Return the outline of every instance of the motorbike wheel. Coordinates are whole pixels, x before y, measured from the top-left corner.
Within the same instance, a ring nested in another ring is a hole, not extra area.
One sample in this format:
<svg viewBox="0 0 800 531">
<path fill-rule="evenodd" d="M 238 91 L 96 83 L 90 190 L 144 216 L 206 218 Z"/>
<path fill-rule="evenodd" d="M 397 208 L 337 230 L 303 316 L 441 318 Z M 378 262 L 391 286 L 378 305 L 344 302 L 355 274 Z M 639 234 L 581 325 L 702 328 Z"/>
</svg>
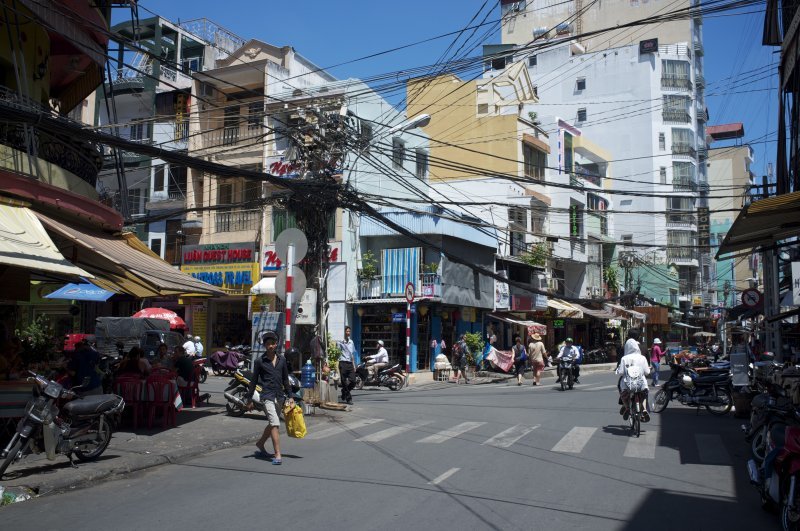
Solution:
<svg viewBox="0 0 800 531">
<path fill-rule="evenodd" d="M 0 464 L 0 479 L 2 479 L 3 475 L 8 467 L 16 460 L 17 455 L 25 442 L 27 441 L 27 439 L 23 439 L 15 435 L 17 439 L 16 443 L 11 447 L 11 449 L 3 460 Z"/>
<path fill-rule="evenodd" d="M 200 373 L 199 382 L 200 383 L 205 383 L 208 375 L 206 370 L 204 369 L 202 369 Z"/>
<path fill-rule="evenodd" d="M 235 417 L 239 417 L 243 416 L 246 412 L 246 410 L 230 402 L 226 402 L 226 411 L 229 416 Z M 244 401 L 247 393 L 245 389 L 240 387 L 239 389 L 234 390 L 231 394 L 240 400 Z"/>
<path fill-rule="evenodd" d="M 364 385 L 364 381 L 361 377 L 360 375 L 356 374 L 355 379 L 355 389 L 360 390 L 362 390 Z"/>
<path fill-rule="evenodd" d="M 573 389 L 574 383 L 574 377 L 571 371 L 568 375 L 568 387 L 571 391 Z"/>
<path fill-rule="evenodd" d="M 655 395 L 652 408 L 653 412 L 660 413 L 666 408 L 668 403 L 670 399 L 668 394 L 664 389 L 660 389 Z"/>
<path fill-rule="evenodd" d="M 755 461 L 759 464 L 763 463 L 766 456 L 766 427 L 759 430 L 754 436 L 751 442 L 751 452 Z"/>
<path fill-rule="evenodd" d="M 386 380 L 386 385 L 390 390 L 394 391 L 398 391 L 402 387 L 402 383 L 400 379 L 396 376 L 392 376 Z"/>
<path fill-rule="evenodd" d="M 794 500 L 785 499 L 781 505 L 780 516 L 781 523 L 783 531 L 796 531 L 800 530 L 800 512 L 798 509 L 798 497 L 796 493 Z"/>
<path fill-rule="evenodd" d="M 733 402 L 732 396 L 730 390 L 726 389 L 719 389 L 718 394 L 724 401 L 726 405 L 705 405 L 706 409 L 711 413 L 718 416 L 725 415 L 730 412 L 732 408 Z"/>
<path fill-rule="evenodd" d="M 100 457 L 107 447 L 110 442 L 112 435 L 111 425 L 107 422 L 102 422 L 102 430 L 97 426 L 95 431 L 98 437 L 95 440 L 87 442 L 83 442 L 76 446 L 74 453 L 79 460 L 85 462 L 94 460 Z M 97 422 L 99 423 L 99 418 Z"/>
</svg>

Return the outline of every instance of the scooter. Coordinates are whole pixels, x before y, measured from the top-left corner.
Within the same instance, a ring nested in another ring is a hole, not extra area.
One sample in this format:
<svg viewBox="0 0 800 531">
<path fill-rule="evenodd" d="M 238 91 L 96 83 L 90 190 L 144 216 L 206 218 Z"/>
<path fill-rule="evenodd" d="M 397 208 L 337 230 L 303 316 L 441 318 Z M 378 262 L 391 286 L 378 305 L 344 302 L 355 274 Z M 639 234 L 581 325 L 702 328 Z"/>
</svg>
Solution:
<svg viewBox="0 0 800 531">
<path fill-rule="evenodd" d="M 215 374 L 220 375 L 232 375 L 235 371 L 243 366 L 242 354 L 226 346 L 226 350 L 214 352 L 209 359 L 211 367 Z"/>
<path fill-rule="evenodd" d="M 229 415 L 235 417 L 242 417 L 248 410 L 246 396 L 248 392 L 253 375 L 252 371 L 245 369 L 239 369 L 234 372 L 233 376 L 223 394 L 226 400 L 226 410 Z M 291 373 L 289 373 L 289 379 L 292 396 L 296 404 L 303 406 L 303 394 L 299 380 Z M 264 412 L 265 408 L 264 404 L 260 399 L 260 394 L 263 388 L 257 384 L 252 399 L 255 411 Z"/>
<path fill-rule="evenodd" d="M 68 390 L 58 383 L 32 372 L 32 377 L 27 379 L 35 383 L 34 397 L 27 405 L 25 415 L 18 423 L 16 432 L 0 455 L 0 479 L 11 464 L 31 453 L 38 454 L 44 452 L 48 460 L 55 460 L 57 455 L 66 455 L 74 468 L 73 454 L 81 461 L 91 461 L 100 457 L 110 442 L 113 429 L 124 406 L 124 401 L 119 395 L 109 394 L 80 397 L 75 388 Z M 60 408 L 56 404 L 61 400 L 71 400 Z"/>
<path fill-rule="evenodd" d="M 359 390 L 366 386 L 386 387 L 393 391 L 399 391 L 405 384 L 405 376 L 400 364 L 385 368 L 376 374 L 371 375 L 367 367 L 366 361 L 362 361 L 356 368 L 356 383 L 355 388 Z"/>
<path fill-rule="evenodd" d="M 559 377 L 562 391 L 569 389 L 573 389 L 574 385 L 575 373 L 574 369 L 575 361 L 571 358 L 561 357 L 563 358 L 557 360 L 558 364 L 557 372 Z"/>
<path fill-rule="evenodd" d="M 662 385 L 660 390 L 655 394 L 653 402 L 653 411 L 659 413 L 663 411 L 671 400 L 677 399 L 681 404 L 698 407 L 704 407 L 711 413 L 717 415 L 725 415 L 730 411 L 733 405 L 733 400 L 731 392 L 731 376 L 728 370 L 715 371 L 709 370 L 701 374 L 691 368 L 675 363 L 669 363 L 672 371 L 669 379 Z"/>
<path fill-rule="evenodd" d="M 770 510 L 778 509 L 783 531 L 800 529 L 800 475 L 800 427 L 794 426 L 789 427 L 777 426 L 770 431 L 768 445 L 770 451 L 760 468 L 753 459 L 748 461 L 747 468 L 751 483 L 759 490 L 763 508 Z"/>
<path fill-rule="evenodd" d="M 194 367 L 200 367 L 199 374 L 199 383 L 205 383 L 207 379 L 209 370 L 206 366 L 207 358 L 198 358 L 193 361 Z"/>
</svg>

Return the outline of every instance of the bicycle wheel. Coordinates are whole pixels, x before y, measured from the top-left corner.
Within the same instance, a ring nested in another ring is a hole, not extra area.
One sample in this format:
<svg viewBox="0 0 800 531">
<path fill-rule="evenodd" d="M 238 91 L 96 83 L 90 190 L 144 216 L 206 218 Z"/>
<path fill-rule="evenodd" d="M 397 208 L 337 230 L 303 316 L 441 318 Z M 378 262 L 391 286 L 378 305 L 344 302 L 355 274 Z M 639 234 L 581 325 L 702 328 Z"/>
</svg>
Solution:
<svg viewBox="0 0 800 531">
<path fill-rule="evenodd" d="M 658 413 L 662 412 L 666 408 L 670 398 L 668 394 L 665 390 L 661 389 L 656 394 L 654 398 L 652 409 L 653 412 Z"/>
<path fill-rule="evenodd" d="M 634 436 L 638 438 L 640 436 L 641 426 L 641 402 L 635 398 L 635 406 L 634 410 L 632 414 L 633 424 L 633 430 Z"/>
</svg>

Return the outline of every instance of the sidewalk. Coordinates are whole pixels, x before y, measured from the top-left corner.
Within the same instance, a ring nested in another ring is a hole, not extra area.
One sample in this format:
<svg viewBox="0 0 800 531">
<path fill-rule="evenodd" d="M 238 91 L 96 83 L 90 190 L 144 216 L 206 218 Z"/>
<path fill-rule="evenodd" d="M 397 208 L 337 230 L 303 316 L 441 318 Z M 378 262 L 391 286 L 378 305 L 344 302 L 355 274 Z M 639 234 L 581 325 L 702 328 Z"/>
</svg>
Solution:
<svg viewBox="0 0 800 531">
<path fill-rule="evenodd" d="M 444 388 L 453 385 L 446 381 L 442 382 L 433 380 L 433 372 L 429 371 L 414 372 L 414 381 L 409 384 L 407 389 L 412 390 L 418 389 L 423 390 L 430 390 L 438 388 Z M 503 383 L 515 378 L 514 374 L 486 371 L 478 371 L 474 378 L 470 378 L 470 385 L 476 385 L 498 383 Z M 599 364 L 581 365 L 581 376 L 588 374 L 599 372 L 611 372 L 616 368 L 616 363 L 605 363 Z M 542 378 L 556 378 L 556 366 L 545 368 L 542 374 Z M 532 372 L 528 371 L 524 373 L 524 377 L 527 381 L 532 379 Z"/>
<path fill-rule="evenodd" d="M 143 427 L 141 422 L 135 434 L 127 421 L 113 436 L 108 448 L 97 461 L 86 463 L 76 462 L 78 468 L 72 468 L 67 458 L 60 455 L 53 461 L 47 460 L 44 454 L 31 455 L 10 466 L 0 484 L 6 487 L 24 486 L 38 491 L 40 495 L 71 489 L 164 464 L 181 462 L 212 451 L 226 448 L 252 444 L 259 439 L 265 426 L 264 414 L 254 413 L 237 418 L 226 415 L 224 405 L 212 403 L 209 407 L 187 408 L 177 413 L 177 428 L 160 430 L 160 424 L 152 430 Z M 316 408 L 316 414 L 304 417 L 310 431 L 331 412 Z M 281 427 L 281 437 L 286 439 L 285 426 Z"/>
</svg>

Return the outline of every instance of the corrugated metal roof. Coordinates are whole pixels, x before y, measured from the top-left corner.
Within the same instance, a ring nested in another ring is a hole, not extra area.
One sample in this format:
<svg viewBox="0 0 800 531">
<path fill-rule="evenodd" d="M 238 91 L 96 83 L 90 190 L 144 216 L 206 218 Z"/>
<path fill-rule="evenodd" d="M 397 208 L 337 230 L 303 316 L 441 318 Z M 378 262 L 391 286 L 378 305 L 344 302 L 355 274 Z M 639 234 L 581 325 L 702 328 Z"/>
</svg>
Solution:
<svg viewBox="0 0 800 531">
<path fill-rule="evenodd" d="M 456 238 L 491 248 L 497 248 L 497 233 L 495 229 L 490 227 L 477 227 L 466 224 L 480 221 L 476 219 L 465 219 L 465 223 L 450 219 L 447 219 L 455 216 L 449 213 L 447 218 L 439 217 L 434 211 L 436 207 L 427 207 L 425 213 L 409 212 L 405 210 L 384 210 L 380 212 L 390 220 L 411 232 L 420 235 L 438 235 Z M 364 237 L 371 237 L 397 235 L 398 233 L 380 222 L 364 216 L 361 223 L 360 235 Z"/>
</svg>

